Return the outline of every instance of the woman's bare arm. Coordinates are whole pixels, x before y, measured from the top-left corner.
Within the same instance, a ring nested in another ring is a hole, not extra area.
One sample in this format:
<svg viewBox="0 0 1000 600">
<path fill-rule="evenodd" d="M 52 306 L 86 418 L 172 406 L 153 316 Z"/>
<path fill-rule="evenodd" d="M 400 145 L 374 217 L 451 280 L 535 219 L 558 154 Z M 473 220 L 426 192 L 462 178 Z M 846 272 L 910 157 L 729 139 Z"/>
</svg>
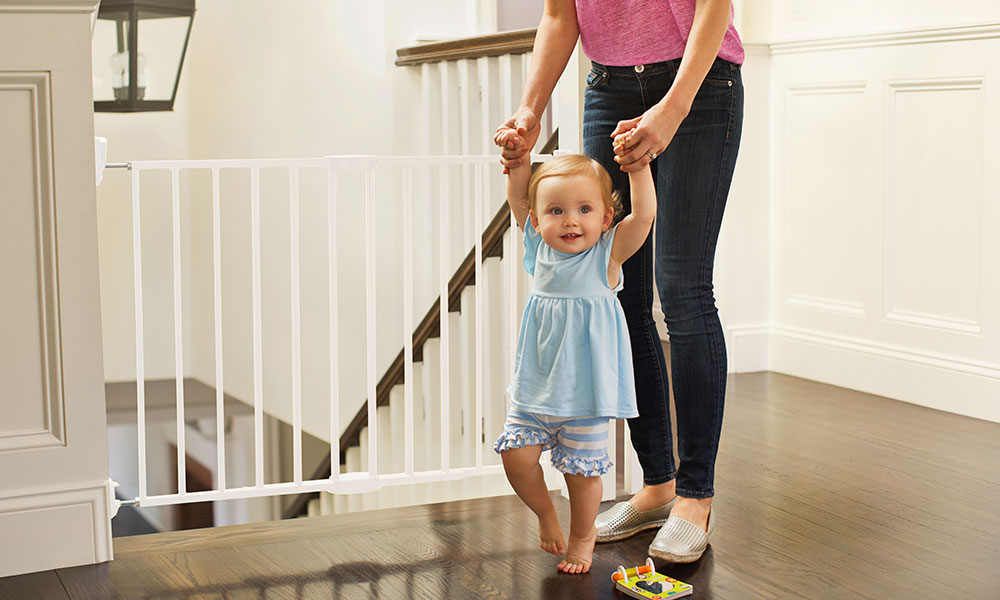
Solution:
<svg viewBox="0 0 1000 600">
<path fill-rule="evenodd" d="M 519 166 L 526 163 L 526 155 L 534 147 L 540 132 L 539 118 L 548 102 L 554 88 L 575 48 L 579 33 L 575 4 L 575 0 L 546 0 L 543 14 L 535 38 L 529 70 L 519 108 L 498 130 L 509 129 L 516 131 L 517 136 L 510 139 L 502 147 L 502 162 L 506 167 Z"/>
</svg>

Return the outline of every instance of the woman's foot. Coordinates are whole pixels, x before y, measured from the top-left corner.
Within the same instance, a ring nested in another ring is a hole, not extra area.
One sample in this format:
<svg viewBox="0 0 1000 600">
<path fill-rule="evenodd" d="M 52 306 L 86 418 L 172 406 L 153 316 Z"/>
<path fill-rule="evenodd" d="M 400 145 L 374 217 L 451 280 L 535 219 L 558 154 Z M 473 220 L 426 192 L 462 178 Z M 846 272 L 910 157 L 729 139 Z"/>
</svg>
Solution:
<svg viewBox="0 0 1000 600">
<path fill-rule="evenodd" d="M 647 511 L 655 509 L 665 505 L 675 498 L 675 479 L 661 484 L 651 485 L 644 485 L 628 502 L 635 508 L 640 511 Z"/>
<path fill-rule="evenodd" d="M 689 516 L 692 520 L 672 515 L 657 533 L 648 549 L 649 556 L 676 563 L 690 563 L 700 559 L 711 540 L 715 528 L 716 510 L 709 510 L 706 527 L 704 528 L 697 524 L 698 517 Z M 705 503 L 693 501 L 689 503 L 694 508 L 694 512 L 701 512 L 697 505 Z"/>
<path fill-rule="evenodd" d="M 556 512 L 554 510 L 550 513 L 539 517 L 539 537 L 541 549 L 551 554 L 559 556 L 563 555 L 566 551 L 566 545 Z"/>
<path fill-rule="evenodd" d="M 695 525 L 703 531 L 707 531 L 712 498 L 696 498 L 678 497 L 676 502 L 670 513 L 670 517 L 678 517 Z"/>
<path fill-rule="evenodd" d="M 569 537 L 568 547 L 565 558 L 557 565 L 557 569 L 565 573 L 571 574 L 588 573 L 591 565 L 593 552 L 596 540 L 596 528 L 593 528 L 586 537 L 579 537 L 575 536 L 571 533 Z"/>
</svg>

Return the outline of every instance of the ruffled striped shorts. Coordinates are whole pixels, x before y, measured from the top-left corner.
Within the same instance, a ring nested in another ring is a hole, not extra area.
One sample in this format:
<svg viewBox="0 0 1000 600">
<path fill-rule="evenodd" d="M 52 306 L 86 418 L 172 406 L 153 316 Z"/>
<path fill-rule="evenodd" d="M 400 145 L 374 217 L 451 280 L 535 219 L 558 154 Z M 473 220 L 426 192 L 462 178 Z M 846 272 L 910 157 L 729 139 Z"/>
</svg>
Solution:
<svg viewBox="0 0 1000 600">
<path fill-rule="evenodd" d="M 607 451 L 610 417 L 557 417 L 511 409 L 506 419 L 503 431 L 493 447 L 498 454 L 504 451 L 532 445 L 541 445 L 543 450 L 551 450 L 551 462 L 556 469 L 563 473 L 590 476 L 599 476 L 607 472 L 612 465 Z"/>
</svg>

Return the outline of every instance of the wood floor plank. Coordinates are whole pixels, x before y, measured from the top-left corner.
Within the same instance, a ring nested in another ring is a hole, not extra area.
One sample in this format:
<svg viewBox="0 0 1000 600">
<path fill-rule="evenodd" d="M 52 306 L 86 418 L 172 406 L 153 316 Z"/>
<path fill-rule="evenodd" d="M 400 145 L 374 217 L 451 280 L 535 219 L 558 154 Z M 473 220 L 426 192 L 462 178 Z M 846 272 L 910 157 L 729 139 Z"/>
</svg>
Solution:
<svg viewBox="0 0 1000 600">
<path fill-rule="evenodd" d="M 45 571 L 36 573 L 0 578 L 0 600 L 24 600 L 34 598 L 42 598 L 48 600 L 70 600 L 69 596 L 63 587 L 55 571 Z"/>
</svg>

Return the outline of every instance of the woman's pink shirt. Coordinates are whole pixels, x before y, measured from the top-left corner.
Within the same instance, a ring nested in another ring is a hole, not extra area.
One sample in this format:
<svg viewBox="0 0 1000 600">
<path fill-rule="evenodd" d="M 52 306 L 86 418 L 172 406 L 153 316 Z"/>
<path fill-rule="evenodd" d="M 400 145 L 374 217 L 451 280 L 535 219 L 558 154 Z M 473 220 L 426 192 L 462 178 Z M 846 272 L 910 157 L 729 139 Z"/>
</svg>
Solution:
<svg viewBox="0 0 1000 600">
<path fill-rule="evenodd" d="M 608 66 L 629 66 L 654 63 L 682 57 L 694 18 L 696 0 L 575 0 L 583 50 L 592 61 Z M 741 65 L 744 60 L 744 48 L 733 23 L 734 10 L 731 3 L 729 24 L 717 57 Z"/>
</svg>

